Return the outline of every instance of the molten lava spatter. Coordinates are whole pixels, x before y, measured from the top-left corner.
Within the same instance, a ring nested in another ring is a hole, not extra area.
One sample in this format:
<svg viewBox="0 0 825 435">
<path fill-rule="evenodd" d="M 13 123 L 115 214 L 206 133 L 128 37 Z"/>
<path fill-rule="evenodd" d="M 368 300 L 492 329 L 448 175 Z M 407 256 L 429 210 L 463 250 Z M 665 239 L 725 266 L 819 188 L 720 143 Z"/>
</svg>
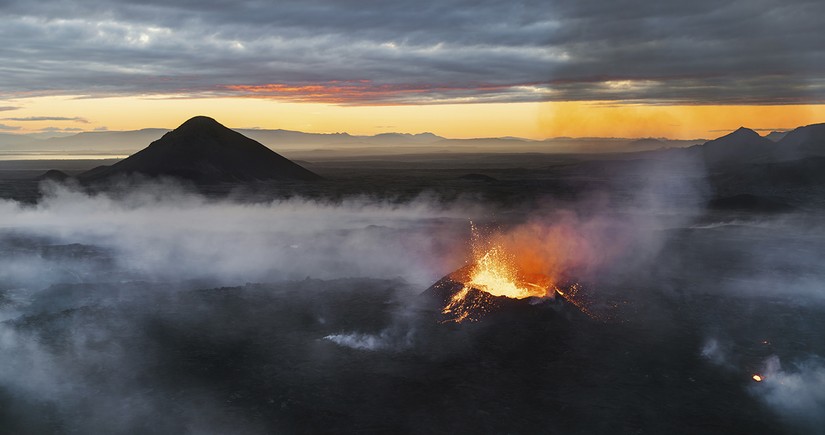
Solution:
<svg viewBox="0 0 825 435">
<path fill-rule="evenodd" d="M 762 382 L 764 378 L 760 375 L 758 374 L 754 374 L 752 377 L 752 379 L 756 382 Z"/>
<path fill-rule="evenodd" d="M 552 294 L 551 287 L 554 283 L 550 277 L 542 275 L 527 276 L 519 271 L 514 265 L 514 258 L 499 246 L 490 246 L 484 243 L 476 226 L 471 221 L 471 245 L 473 257 L 475 261 L 469 273 L 468 279 L 464 281 L 467 286 L 484 291 L 495 296 L 503 296 L 516 299 L 523 299 L 529 297 L 544 297 Z"/>
<path fill-rule="evenodd" d="M 577 296 L 582 287 L 579 283 L 575 283 L 563 289 L 558 287 L 555 288 L 556 293 L 575 306 L 585 314 L 594 319 L 598 317 L 593 313 L 589 309 L 586 302 Z"/>
<path fill-rule="evenodd" d="M 574 305 L 585 314 L 590 315 L 581 302 L 572 300 L 579 288 L 578 284 L 560 289 L 552 277 L 545 275 L 524 273 L 517 268 L 513 257 L 499 246 L 487 246 L 483 243 L 475 226 L 471 222 L 473 263 L 450 274 L 431 287 L 432 291 L 444 296 L 445 304 L 442 310 L 445 322 L 462 322 L 466 320 L 475 321 L 490 311 L 498 308 L 509 300 L 535 298 L 551 300 L 558 295 Z"/>
<path fill-rule="evenodd" d="M 471 271 L 467 285 L 497 296 L 503 296 L 516 299 L 523 299 L 529 297 L 546 297 L 548 293 L 553 294 L 549 290 L 553 283 L 549 277 L 538 275 L 530 277 L 521 276 L 499 247 L 493 247 L 478 258 Z"/>
</svg>

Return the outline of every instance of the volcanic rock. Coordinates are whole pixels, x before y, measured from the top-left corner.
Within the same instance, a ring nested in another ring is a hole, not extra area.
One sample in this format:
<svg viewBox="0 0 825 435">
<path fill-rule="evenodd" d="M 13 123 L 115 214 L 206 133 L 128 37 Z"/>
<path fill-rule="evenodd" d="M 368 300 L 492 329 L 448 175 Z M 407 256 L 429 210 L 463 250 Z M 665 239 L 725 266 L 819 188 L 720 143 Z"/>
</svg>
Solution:
<svg viewBox="0 0 825 435">
<path fill-rule="evenodd" d="M 287 180 L 306 181 L 317 180 L 321 177 L 276 153 L 260 143 L 226 127 L 209 117 L 197 116 L 190 119 L 174 130 L 165 134 L 146 148 L 119 162 L 107 167 L 99 167 L 79 175 L 80 180 L 92 181 L 124 175 L 139 174 L 151 177 L 165 176 L 185 179 L 203 183 L 266 180 Z"/>
<path fill-rule="evenodd" d="M 497 296 L 474 287 L 468 287 L 465 283 L 470 282 L 470 274 L 476 265 L 472 264 L 461 268 L 443 277 L 422 293 L 423 297 L 430 298 L 434 306 L 438 306 L 441 311 L 441 322 L 447 322 L 478 321 L 490 316 L 513 314 L 520 317 L 537 315 L 541 316 L 548 311 L 569 318 L 584 319 L 588 317 L 582 310 L 556 292 L 551 293 L 550 297 L 530 297 L 522 299 L 517 299 L 504 296 Z M 461 303 L 448 310 L 451 304 L 456 299 L 461 299 Z M 459 294 L 466 289 L 466 295 Z"/>
</svg>

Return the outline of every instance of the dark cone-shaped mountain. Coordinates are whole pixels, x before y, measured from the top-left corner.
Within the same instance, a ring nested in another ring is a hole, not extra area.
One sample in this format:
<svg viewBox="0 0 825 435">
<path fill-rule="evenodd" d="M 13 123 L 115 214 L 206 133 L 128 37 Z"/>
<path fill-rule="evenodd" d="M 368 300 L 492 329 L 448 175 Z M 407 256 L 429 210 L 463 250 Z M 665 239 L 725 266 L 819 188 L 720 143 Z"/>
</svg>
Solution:
<svg viewBox="0 0 825 435">
<path fill-rule="evenodd" d="M 198 116 L 190 119 L 174 130 L 167 133 L 144 149 L 113 165 L 106 167 L 99 167 L 78 176 L 81 180 L 92 181 L 125 175 L 138 174 L 152 177 L 163 176 L 176 177 L 203 183 L 266 180 L 317 180 L 321 177 L 271 150 L 260 143 L 226 127 L 209 117 Z"/>
</svg>

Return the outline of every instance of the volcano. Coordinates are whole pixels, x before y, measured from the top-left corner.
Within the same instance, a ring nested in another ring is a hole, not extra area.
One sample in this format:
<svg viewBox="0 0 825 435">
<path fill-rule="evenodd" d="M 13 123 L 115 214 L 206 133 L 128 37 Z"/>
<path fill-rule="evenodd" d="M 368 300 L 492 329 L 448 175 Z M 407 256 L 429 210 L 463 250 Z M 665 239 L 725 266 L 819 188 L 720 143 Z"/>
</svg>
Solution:
<svg viewBox="0 0 825 435">
<path fill-rule="evenodd" d="M 590 316 L 586 308 L 573 298 L 580 287 L 576 284 L 564 287 L 557 287 L 551 284 L 549 277 L 533 276 L 531 282 L 521 281 L 521 285 L 534 286 L 535 295 L 522 294 L 516 297 L 503 295 L 495 289 L 476 282 L 474 275 L 478 274 L 479 264 L 472 264 L 461 268 L 443 277 L 422 293 L 423 296 L 431 298 L 441 309 L 441 323 L 452 322 L 456 323 L 480 321 L 488 316 L 505 313 L 525 313 L 525 310 L 545 310 L 549 308 L 568 317 L 585 318 Z"/>
<path fill-rule="evenodd" d="M 544 308 L 549 306 L 579 316 L 593 317 L 587 308 L 577 296 L 581 287 L 576 283 L 560 287 L 558 279 L 541 273 L 526 271 L 519 267 L 512 253 L 505 250 L 503 246 L 485 238 L 474 223 L 470 221 L 471 243 L 473 262 L 445 276 L 422 293 L 441 306 L 441 323 L 453 322 L 460 323 L 466 320 L 477 321 L 488 315 L 509 312 L 525 315 L 524 309 L 537 306 Z"/>
<path fill-rule="evenodd" d="M 260 143 L 226 127 L 210 117 L 197 116 L 188 120 L 174 130 L 167 133 L 144 149 L 113 165 L 95 168 L 80 175 L 82 181 L 94 181 L 135 174 L 153 177 L 167 176 L 202 183 L 272 180 L 311 181 L 321 177 L 271 150 Z"/>
</svg>

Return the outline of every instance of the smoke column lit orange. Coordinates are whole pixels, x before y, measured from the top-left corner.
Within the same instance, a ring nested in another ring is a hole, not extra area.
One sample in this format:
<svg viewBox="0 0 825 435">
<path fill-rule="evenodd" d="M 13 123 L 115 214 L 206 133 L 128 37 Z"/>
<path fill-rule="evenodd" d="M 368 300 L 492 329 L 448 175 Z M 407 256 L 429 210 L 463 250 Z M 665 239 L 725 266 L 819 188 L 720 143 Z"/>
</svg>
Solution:
<svg viewBox="0 0 825 435">
<path fill-rule="evenodd" d="M 495 243 L 485 244 L 476 227 L 471 223 L 474 264 L 467 286 L 479 289 L 496 296 L 503 296 L 518 299 L 530 297 L 538 297 L 553 296 L 552 289 L 554 281 L 551 277 L 540 273 L 526 271 L 518 267 L 514 262 L 515 256 Z"/>
<path fill-rule="evenodd" d="M 558 212 L 548 216 L 540 216 L 529 222 L 509 230 L 492 235 L 490 243 L 511 254 L 514 268 L 525 274 L 545 275 L 552 277 L 557 283 L 566 280 L 578 280 L 605 264 L 615 261 L 623 255 L 627 242 L 622 238 L 630 236 L 610 227 L 616 223 L 601 219 L 582 220 L 571 212 Z"/>
</svg>

